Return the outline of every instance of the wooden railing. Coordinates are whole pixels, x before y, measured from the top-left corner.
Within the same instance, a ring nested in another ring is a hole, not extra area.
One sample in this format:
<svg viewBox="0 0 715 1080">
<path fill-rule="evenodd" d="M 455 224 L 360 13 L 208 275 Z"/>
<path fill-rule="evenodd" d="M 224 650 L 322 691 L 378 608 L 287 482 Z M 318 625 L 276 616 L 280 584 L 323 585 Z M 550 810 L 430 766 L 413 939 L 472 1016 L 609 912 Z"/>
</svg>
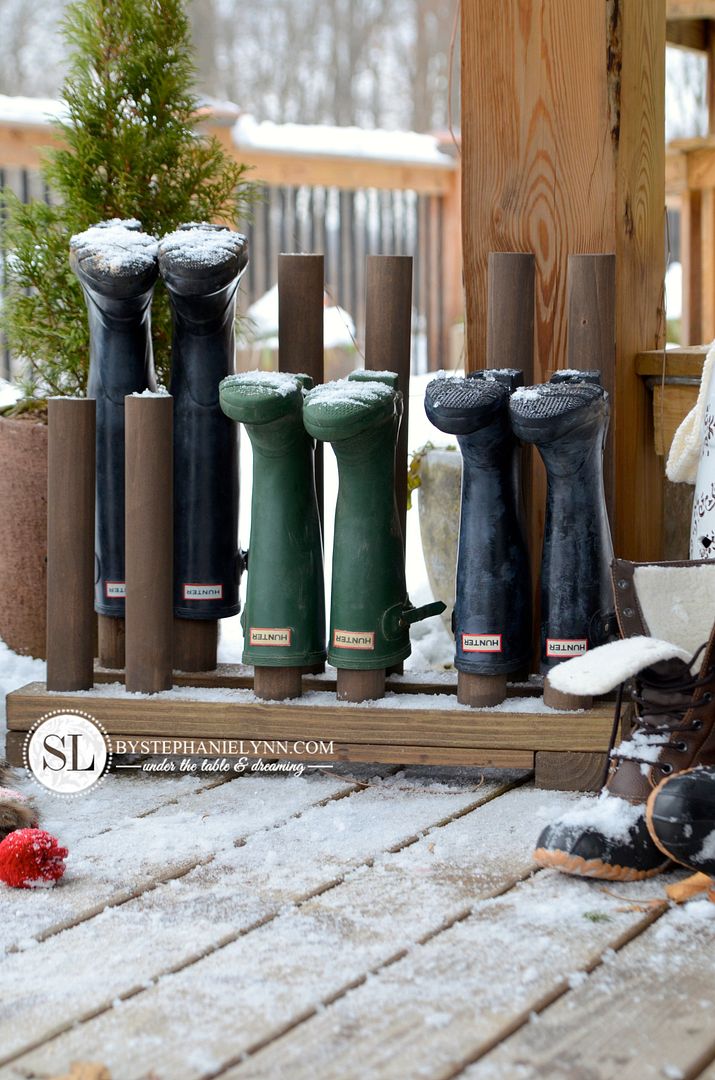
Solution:
<svg viewBox="0 0 715 1080">
<path fill-rule="evenodd" d="M 324 253 L 326 264 L 326 286 L 331 299 L 349 312 L 356 323 L 358 345 L 363 341 L 365 256 L 371 254 L 409 254 L 414 256 L 413 327 L 413 370 L 436 369 L 450 365 L 450 329 L 463 318 L 461 242 L 460 173 L 458 157 L 445 155 L 438 161 L 399 161 L 317 153 L 310 155 L 237 145 L 232 135 L 233 115 L 208 117 L 202 127 L 217 137 L 231 155 L 252 168 L 251 177 L 263 187 L 263 197 L 258 202 L 251 222 L 236 224 L 248 231 L 251 259 L 242 292 L 242 305 L 244 309 L 277 282 L 277 255 L 282 251 Z M 52 197 L 43 186 L 38 172 L 43 149 L 56 143 L 56 135 L 50 124 L 0 121 L 0 183 L 10 185 L 23 199 Z M 9 375 L 13 360 L 6 351 L 0 362 L 0 374 Z"/>
</svg>

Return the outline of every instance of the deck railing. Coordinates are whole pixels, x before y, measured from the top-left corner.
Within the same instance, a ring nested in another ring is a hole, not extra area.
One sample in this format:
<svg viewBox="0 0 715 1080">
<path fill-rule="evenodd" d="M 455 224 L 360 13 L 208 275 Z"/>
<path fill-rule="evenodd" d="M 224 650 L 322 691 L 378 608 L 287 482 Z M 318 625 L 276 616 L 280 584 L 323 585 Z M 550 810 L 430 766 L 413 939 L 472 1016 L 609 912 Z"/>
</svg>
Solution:
<svg viewBox="0 0 715 1080">
<path fill-rule="evenodd" d="M 233 134 L 234 114 L 210 116 L 202 127 L 216 136 L 234 157 L 252 167 L 251 177 L 263 188 L 250 222 L 236 224 L 248 231 L 251 259 L 242 290 L 242 306 L 244 310 L 277 281 L 277 255 L 282 251 L 324 253 L 327 290 L 331 300 L 347 310 L 356 322 L 358 346 L 363 345 L 365 257 L 370 254 L 408 254 L 414 256 L 413 315 L 413 370 L 432 370 L 449 365 L 451 328 L 463 318 L 461 252 L 460 171 L 458 157 L 444 153 L 435 160 L 391 160 L 326 152 L 308 153 L 242 145 Z M 39 167 L 42 149 L 57 139 L 50 123 L 0 119 L 0 183 L 10 186 L 26 201 L 33 198 L 50 199 L 52 195 L 41 182 Z M 6 349 L 0 357 L 0 374 L 9 377 L 15 362 Z"/>
</svg>

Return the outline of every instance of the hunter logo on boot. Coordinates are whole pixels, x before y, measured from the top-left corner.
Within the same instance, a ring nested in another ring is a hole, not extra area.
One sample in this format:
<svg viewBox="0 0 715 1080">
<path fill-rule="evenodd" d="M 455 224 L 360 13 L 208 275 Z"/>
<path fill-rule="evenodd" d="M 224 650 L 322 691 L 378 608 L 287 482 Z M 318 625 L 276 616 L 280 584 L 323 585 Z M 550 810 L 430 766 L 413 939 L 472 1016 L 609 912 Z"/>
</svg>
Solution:
<svg viewBox="0 0 715 1080">
<path fill-rule="evenodd" d="M 333 647 L 338 648 L 368 650 L 373 650 L 375 646 L 375 632 L 359 632 L 334 629 L 333 638 Z"/>
<path fill-rule="evenodd" d="M 183 600 L 211 600 L 223 598 L 223 584 L 209 584 L 185 583 L 183 587 Z"/>
<path fill-rule="evenodd" d="M 105 594 L 107 598 L 126 598 L 126 587 L 124 582 L 106 581 L 105 584 Z"/>
<path fill-rule="evenodd" d="M 573 657 L 580 656 L 586 653 L 588 649 L 588 643 L 587 639 L 564 639 L 546 638 L 546 658 L 554 658 Z"/>
<path fill-rule="evenodd" d="M 251 627 L 249 631 L 249 641 L 251 646 L 274 646 L 289 647 L 292 643 L 292 632 L 290 628 L 257 628 Z"/>
<path fill-rule="evenodd" d="M 462 648 L 464 652 L 493 653 L 502 653 L 502 634 L 474 634 L 462 633 Z"/>
</svg>

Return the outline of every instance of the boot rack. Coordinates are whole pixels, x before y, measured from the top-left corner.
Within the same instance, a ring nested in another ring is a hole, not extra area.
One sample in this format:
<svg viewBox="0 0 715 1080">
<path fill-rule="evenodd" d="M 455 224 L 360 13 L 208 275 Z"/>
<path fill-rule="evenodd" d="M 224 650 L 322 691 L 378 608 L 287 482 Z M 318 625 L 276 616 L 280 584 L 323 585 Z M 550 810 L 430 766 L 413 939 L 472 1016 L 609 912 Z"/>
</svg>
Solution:
<svg viewBox="0 0 715 1080">
<path fill-rule="evenodd" d="M 7 754 L 11 764 L 22 765 L 26 733 L 50 712 L 87 713 L 104 727 L 116 755 L 131 753 L 234 759 L 291 758 L 321 767 L 344 761 L 534 769 L 539 787 L 592 790 L 601 785 L 613 720 L 613 704 L 605 700 L 578 712 L 544 707 L 540 678 L 509 684 L 505 701 L 496 708 L 476 709 L 456 702 L 456 672 L 435 673 L 434 677 L 387 672 L 386 698 L 358 704 L 335 699 L 336 673 L 304 673 L 301 698 L 285 701 L 260 700 L 253 692 L 253 669 L 237 665 L 218 665 L 214 671 L 172 672 L 172 398 L 158 395 L 131 397 L 126 415 L 126 657 L 123 669 L 96 665 L 94 604 L 95 402 L 87 399 L 52 399 L 49 403 L 48 545 L 48 682 L 29 684 L 7 695 Z M 366 368 L 397 370 L 405 404 L 404 431 L 397 448 L 398 503 L 404 528 L 410 357 L 411 258 L 388 256 L 368 260 Z M 322 382 L 322 256 L 280 256 L 280 370 L 305 373 Z M 504 254 L 490 256 L 489 281 L 507 284 L 501 305 L 490 304 L 489 366 L 523 366 L 528 377 L 533 375 L 533 344 L 525 333 L 514 352 L 513 329 L 533 307 L 533 256 Z M 597 367 L 602 358 L 582 348 L 577 367 Z M 508 358 L 495 342 L 501 325 L 511 338 Z M 594 271 L 584 260 L 605 256 L 580 257 L 578 264 L 587 276 Z M 601 327 L 594 327 L 594 340 L 602 341 Z M 168 679 L 174 689 L 156 692 Z M 310 294 L 317 303 L 300 303 Z"/>
</svg>

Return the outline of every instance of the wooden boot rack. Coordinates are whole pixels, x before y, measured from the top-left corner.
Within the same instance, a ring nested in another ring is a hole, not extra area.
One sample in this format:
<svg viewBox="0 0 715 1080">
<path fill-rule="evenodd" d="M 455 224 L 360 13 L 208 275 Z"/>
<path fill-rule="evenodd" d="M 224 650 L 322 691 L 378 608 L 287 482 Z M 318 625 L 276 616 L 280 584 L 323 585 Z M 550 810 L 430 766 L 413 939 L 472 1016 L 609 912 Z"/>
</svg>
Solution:
<svg viewBox="0 0 715 1080">
<path fill-rule="evenodd" d="M 304 674 L 302 697 L 284 702 L 261 700 L 253 692 L 253 669 L 223 664 L 208 672 L 172 672 L 171 397 L 133 397 L 127 416 L 126 659 L 124 669 L 111 670 L 94 665 L 93 558 L 95 461 L 95 401 L 53 398 L 49 403 L 48 560 L 48 682 L 31 683 L 7 695 L 7 753 L 10 763 L 21 766 L 27 734 L 48 713 L 77 712 L 88 714 L 104 727 L 115 754 L 151 754 L 224 759 L 293 758 L 319 768 L 340 761 L 533 769 L 539 787 L 592 790 L 602 784 L 613 721 L 613 704 L 606 700 L 579 711 L 561 711 L 543 706 L 541 679 L 508 685 L 506 701 L 494 708 L 478 709 L 456 703 L 457 672 L 387 674 L 385 698 L 361 704 L 336 701 L 336 672 Z M 404 433 L 397 452 L 397 478 L 403 488 L 406 474 L 410 355 L 411 258 L 370 257 L 368 271 L 366 367 L 397 371 L 405 402 Z M 281 256 L 280 370 L 306 372 L 317 382 L 323 379 L 322 333 L 299 297 L 303 286 L 323 302 L 314 282 L 323 275 L 321 256 Z M 525 321 L 532 331 L 521 336 L 521 356 L 510 347 L 508 366 L 523 366 L 528 379 L 533 373 L 533 321 L 528 318 L 529 302 L 533 311 L 533 270 L 526 257 L 507 254 L 490 258 L 490 282 L 509 280 L 510 258 L 520 287 L 506 292 L 502 304 L 490 303 L 490 367 L 507 366 L 497 338 Z M 579 367 L 595 367 L 594 356 L 585 352 Z M 400 489 L 398 503 L 405 524 L 404 492 Z"/>
</svg>

